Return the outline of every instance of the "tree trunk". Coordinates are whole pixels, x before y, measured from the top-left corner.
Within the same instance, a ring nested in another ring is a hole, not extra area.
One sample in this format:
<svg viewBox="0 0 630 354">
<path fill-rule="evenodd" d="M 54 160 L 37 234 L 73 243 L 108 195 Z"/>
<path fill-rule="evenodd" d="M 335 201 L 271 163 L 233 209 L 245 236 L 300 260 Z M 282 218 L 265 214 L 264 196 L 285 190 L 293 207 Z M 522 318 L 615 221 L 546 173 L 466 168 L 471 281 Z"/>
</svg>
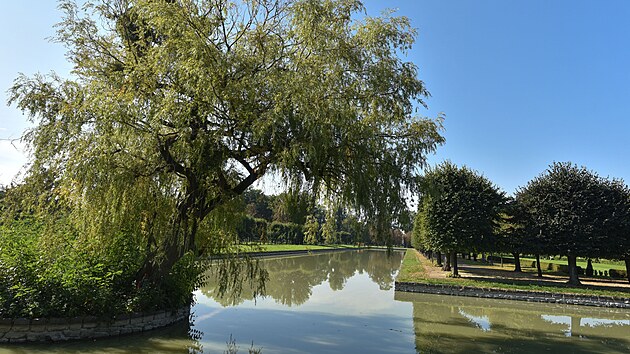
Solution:
<svg viewBox="0 0 630 354">
<path fill-rule="evenodd" d="M 536 259 L 537 275 L 540 279 L 541 278 L 543 277 L 542 272 L 540 261 L 540 255 L 538 254 L 536 254 Z"/>
<path fill-rule="evenodd" d="M 452 255 L 451 259 L 452 269 L 452 273 L 453 277 L 459 277 L 458 269 L 457 252 L 452 252 L 451 255 Z"/>
<path fill-rule="evenodd" d="M 442 268 L 443 271 L 451 271 L 451 261 L 450 253 L 446 252 L 448 253 L 445 253 L 445 260 L 444 264 Z"/>
<path fill-rule="evenodd" d="M 472 255 L 472 257 L 473 261 L 475 261 L 476 263 L 477 259 L 477 254 L 475 251 Z"/>
<path fill-rule="evenodd" d="M 515 268 L 514 267 L 514 272 L 522 272 L 521 266 L 520 263 L 520 253 L 516 252 L 514 253 L 512 253 L 514 258 Z"/>
<path fill-rule="evenodd" d="M 571 316 L 570 327 L 569 335 L 572 337 L 580 337 L 580 331 L 581 317 Z"/>
<path fill-rule="evenodd" d="M 442 255 L 440 251 L 436 251 L 436 257 L 435 257 L 437 262 L 437 266 L 443 267 L 442 266 Z"/>
<path fill-rule="evenodd" d="M 568 261 L 569 280 L 568 283 L 572 285 L 581 285 L 580 281 L 579 280 L 577 268 L 577 257 L 574 255 L 569 255 L 568 257 L 567 255 Z"/>
<path fill-rule="evenodd" d="M 629 284 L 630 282 L 630 254 L 626 254 L 624 260 L 625 260 L 626 272 L 627 277 Z"/>
<path fill-rule="evenodd" d="M 594 273 L 592 264 L 592 260 L 589 258 L 587 261 L 587 266 L 585 271 L 585 275 L 588 276 L 593 276 Z"/>
</svg>

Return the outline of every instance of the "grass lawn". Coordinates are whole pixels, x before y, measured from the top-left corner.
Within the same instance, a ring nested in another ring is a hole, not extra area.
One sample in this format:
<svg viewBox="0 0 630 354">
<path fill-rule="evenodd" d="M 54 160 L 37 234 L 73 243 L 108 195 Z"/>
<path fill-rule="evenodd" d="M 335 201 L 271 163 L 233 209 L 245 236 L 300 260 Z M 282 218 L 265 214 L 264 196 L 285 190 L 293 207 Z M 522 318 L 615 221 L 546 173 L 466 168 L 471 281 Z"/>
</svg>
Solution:
<svg viewBox="0 0 630 354">
<path fill-rule="evenodd" d="M 625 265 L 606 263 L 600 263 L 592 262 L 593 269 L 596 270 L 607 271 L 611 269 L 625 270 Z M 541 262 L 557 264 L 567 265 L 567 259 L 552 259 L 554 260 L 544 259 L 541 256 Z M 578 261 L 576 264 L 586 270 L 587 265 L 587 261 Z M 523 260 L 535 262 L 535 258 L 520 258 Z M 506 258 L 508 257 L 503 257 Z"/>
<path fill-rule="evenodd" d="M 541 280 L 537 278 L 528 278 L 527 272 L 518 277 L 508 269 L 503 269 L 493 266 L 476 263 L 467 270 L 466 266 L 473 262 L 462 262 L 460 268 L 461 278 L 449 278 L 445 276 L 445 272 L 441 271 L 417 251 L 413 249 L 408 249 L 402 264 L 397 281 L 402 282 L 412 282 L 428 284 L 439 284 L 465 286 L 489 289 L 520 290 L 538 292 L 543 292 L 590 295 L 600 295 L 630 298 L 630 288 L 622 286 L 617 287 L 604 284 L 600 286 L 594 285 L 570 286 L 563 282 L 551 282 L 551 276 L 547 276 Z M 469 270 L 471 274 L 466 274 Z M 478 272 L 474 276 L 473 272 Z"/>
<path fill-rule="evenodd" d="M 244 244 L 239 246 L 240 252 L 270 252 L 291 251 L 314 250 L 332 249 L 345 248 L 357 248 L 357 246 L 351 245 L 303 245 L 281 244 L 266 244 L 258 245 L 260 244 L 248 245 Z"/>
</svg>

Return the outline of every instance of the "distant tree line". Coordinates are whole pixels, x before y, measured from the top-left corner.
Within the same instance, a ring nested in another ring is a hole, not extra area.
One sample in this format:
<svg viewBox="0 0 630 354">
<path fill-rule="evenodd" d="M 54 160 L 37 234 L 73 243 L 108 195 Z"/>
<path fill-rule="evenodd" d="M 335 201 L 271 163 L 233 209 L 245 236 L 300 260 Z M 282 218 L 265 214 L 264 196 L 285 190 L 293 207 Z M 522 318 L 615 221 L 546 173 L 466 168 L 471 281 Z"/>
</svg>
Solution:
<svg viewBox="0 0 630 354">
<path fill-rule="evenodd" d="M 420 198 L 412 235 L 413 246 L 437 258 L 439 265 L 458 277 L 457 253 L 512 253 L 515 261 L 515 271 L 520 271 L 520 256 L 524 254 L 533 255 L 537 258 L 538 275 L 542 276 L 540 257 L 558 255 L 566 257 L 570 284 L 580 284 L 576 257 L 586 258 L 589 262 L 585 274 L 592 275 L 591 259 L 598 258 L 625 260 L 627 276 L 630 283 L 630 190 L 621 180 L 601 177 L 594 172 L 569 162 L 554 163 L 544 172 L 517 190 L 514 196 L 507 196 L 483 175 L 466 167 L 459 167 L 448 161 L 428 170 L 422 178 Z"/>
<path fill-rule="evenodd" d="M 404 232 L 392 226 L 389 237 L 376 237 L 376 230 L 369 222 L 347 208 L 331 203 L 327 206 L 313 200 L 312 196 L 305 192 L 295 191 L 289 191 L 276 195 L 267 195 L 257 189 L 249 189 L 243 195 L 243 211 L 241 220 L 236 230 L 240 242 L 253 242 L 297 244 L 384 244 L 388 241 L 397 245 L 404 244 Z"/>
</svg>

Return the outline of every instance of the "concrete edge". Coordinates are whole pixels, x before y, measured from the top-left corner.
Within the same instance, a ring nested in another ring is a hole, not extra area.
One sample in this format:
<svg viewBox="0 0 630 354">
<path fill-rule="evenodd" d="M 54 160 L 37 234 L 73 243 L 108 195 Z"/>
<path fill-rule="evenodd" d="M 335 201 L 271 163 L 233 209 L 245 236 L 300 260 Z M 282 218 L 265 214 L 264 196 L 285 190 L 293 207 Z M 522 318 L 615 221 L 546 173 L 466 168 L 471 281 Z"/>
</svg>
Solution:
<svg viewBox="0 0 630 354">
<path fill-rule="evenodd" d="M 615 297 L 607 296 L 593 296 L 574 294 L 568 294 L 544 292 L 536 292 L 500 289 L 486 288 L 440 284 L 412 283 L 408 282 L 401 282 L 395 281 L 395 291 L 444 295 L 473 297 L 533 302 L 577 305 L 586 306 L 630 309 L 630 298 Z"/>
</svg>

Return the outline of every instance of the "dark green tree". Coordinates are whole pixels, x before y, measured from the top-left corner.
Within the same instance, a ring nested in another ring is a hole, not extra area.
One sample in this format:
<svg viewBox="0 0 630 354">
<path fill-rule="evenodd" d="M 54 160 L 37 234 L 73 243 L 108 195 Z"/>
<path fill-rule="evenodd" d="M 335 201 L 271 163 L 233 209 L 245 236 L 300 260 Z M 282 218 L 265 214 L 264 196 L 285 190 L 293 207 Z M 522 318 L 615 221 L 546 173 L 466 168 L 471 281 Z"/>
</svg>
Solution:
<svg viewBox="0 0 630 354">
<path fill-rule="evenodd" d="M 630 283 L 630 190 L 622 180 L 611 180 L 605 180 L 602 186 L 602 195 L 600 198 L 604 216 L 603 221 L 602 239 L 598 254 L 590 256 L 595 257 L 599 256 L 614 259 L 620 259 L 625 261 L 627 279 Z"/>
<path fill-rule="evenodd" d="M 603 197 L 606 190 L 606 182 L 594 172 L 567 162 L 554 163 L 542 174 L 531 181 L 517 192 L 517 197 L 521 202 L 530 216 L 531 230 L 537 231 L 538 238 L 545 246 L 544 254 L 560 254 L 568 257 L 569 284 L 580 284 L 576 262 L 578 256 L 592 257 L 600 254 L 605 231 L 603 226 L 611 211 Z"/>
<path fill-rule="evenodd" d="M 466 167 L 459 167 L 449 162 L 445 162 L 433 168 L 428 170 L 422 178 L 422 193 L 420 199 L 423 205 L 419 208 L 417 218 L 418 236 L 420 243 L 428 249 L 440 251 L 449 253 L 453 268 L 453 275 L 458 276 L 456 253 L 466 251 L 476 251 L 488 247 L 494 239 L 494 235 L 499 221 L 499 215 L 504 199 L 504 194 L 485 177 Z"/>
<path fill-rule="evenodd" d="M 254 218 L 259 218 L 264 219 L 268 221 L 272 221 L 273 213 L 272 207 L 273 203 L 273 198 L 270 196 L 264 194 L 261 190 L 250 188 L 243 193 L 243 198 L 245 205 L 245 210 L 247 214 Z"/>
<path fill-rule="evenodd" d="M 406 207 L 404 195 L 415 188 L 416 172 L 425 165 L 425 156 L 445 140 L 440 136 L 441 120 L 417 117 L 413 112 L 428 94 L 415 65 L 400 58 L 414 43 L 416 33 L 407 18 L 387 15 L 381 17 L 357 16 L 364 8 L 358 0 L 313 1 L 309 0 L 213 1 L 147 1 L 133 0 L 89 1 L 81 8 L 71 0 L 62 0 L 59 7 L 65 12 L 56 39 L 68 48 L 67 57 L 73 66 L 73 76 L 67 80 L 54 75 L 19 76 L 10 90 L 9 101 L 27 114 L 34 126 L 23 137 L 33 153 L 28 176 L 37 181 L 42 173 L 53 175 L 50 201 L 68 206 L 78 232 L 95 243 L 107 240 L 118 230 L 126 229 L 137 235 L 145 260 L 138 274 L 138 284 L 161 284 L 176 262 L 185 255 L 207 253 L 231 240 L 222 224 L 233 211 L 229 204 L 270 170 L 316 194 L 325 190 L 348 202 L 383 229 Z M 34 184 L 33 195 L 45 193 Z"/>
<path fill-rule="evenodd" d="M 513 255 L 515 263 L 515 272 L 521 272 L 520 259 L 520 255 L 524 253 L 535 254 L 540 254 L 542 244 L 542 240 L 537 239 L 537 234 L 529 228 L 528 218 L 529 216 L 518 198 L 509 197 L 506 201 L 500 215 L 499 227 L 497 229 L 496 241 L 492 251 L 508 252 Z"/>
</svg>

